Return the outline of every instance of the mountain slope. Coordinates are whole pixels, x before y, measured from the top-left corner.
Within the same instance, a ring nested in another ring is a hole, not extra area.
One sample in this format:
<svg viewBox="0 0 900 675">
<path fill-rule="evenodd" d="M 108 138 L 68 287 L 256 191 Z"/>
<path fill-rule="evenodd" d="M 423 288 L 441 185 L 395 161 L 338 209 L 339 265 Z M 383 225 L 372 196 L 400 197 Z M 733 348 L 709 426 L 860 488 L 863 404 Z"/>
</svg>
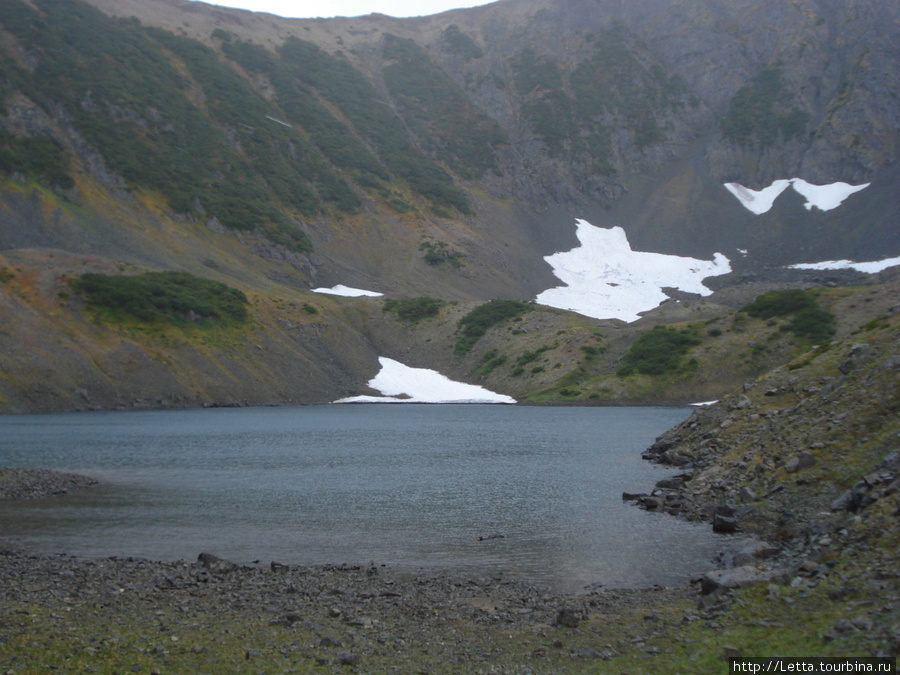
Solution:
<svg viewBox="0 0 900 675">
<path fill-rule="evenodd" d="M 459 317 L 475 302 L 498 298 L 531 299 L 558 283 L 544 257 L 576 246 L 574 219 L 579 216 L 600 227 L 622 226 L 633 249 L 708 260 L 722 252 L 734 271 L 706 282 L 726 295 L 709 302 L 730 312 L 740 307 L 725 292 L 751 280 L 760 285 L 860 278 L 786 270 L 788 264 L 840 259 L 868 260 L 900 254 L 896 153 L 899 105 L 891 93 L 899 83 L 898 9 L 884 3 L 657 0 L 638 4 L 581 0 L 505 0 L 482 7 L 403 21 L 379 15 L 349 19 L 290 20 L 178 0 L 7 0 L 0 9 L 0 252 L 16 279 L 74 277 L 81 271 L 181 270 L 234 285 L 256 299 L 250 313 L 268 331 L 277 331 L 276 302 L 310 303 L 308 289 L 341 283 L 401 297 L 432 296 L 461 302 Z M 379 303 L 317 299 L 323 314 L 303 321 L 327 321 L 342 340 L 278 339 L 284 351 L 251 377 L 268 384 L 246 395 L 226 394 L 228 378 L 212 394 L 199 385 L 174 387 L 183 401 L 315 402 L 365 386 L 380 354 L 405 352 L 410 336 L 382 315 Z M 817 184 L 868 185 L 832 210 L 811 209 L 797 190 L 786 190 L 764 214 L 752 213 L 722 185 L 731 181 L 754 191 L 795 176 Z M 6 282 L 0 292 L 27 334 L 41 336 L 64 315 L 82 326 L 81 307 L 48 300 L 66 288 L 47 284 L 42 303 L 33 304 Z M 459 377 L 473 377 L 473 367 L 420 344 L 416 366 L 440 365 Z M 528 384 L 507 379 L 495 383 L 520 395 L 568 387 L 565 373 Z M 335 363 L 315 373 L 320 386 L 302 385 L 281 363 L 323 363 Z M 75 384 L 61 381 L 57 388 L 72 406 Z M 193 382 L 218 371 L 197 367 Z M 18 372 L 19 364 L 4 362 L 3 373 Z M 122 401 L 142 400 L 134 389 Z"/>
</svg>

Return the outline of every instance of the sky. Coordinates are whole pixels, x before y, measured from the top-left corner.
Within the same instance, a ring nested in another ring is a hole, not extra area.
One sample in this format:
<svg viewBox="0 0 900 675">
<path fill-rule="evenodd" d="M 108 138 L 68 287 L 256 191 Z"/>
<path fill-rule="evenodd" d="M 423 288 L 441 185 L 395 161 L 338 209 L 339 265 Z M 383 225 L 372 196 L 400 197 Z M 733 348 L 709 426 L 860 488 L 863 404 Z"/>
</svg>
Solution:
<svg viewBox="0 0 900 675">
<path fill-rule="evenodd" d="M 428 15 L 459 8 L 472 7 L 487 4 L 493 0 L 203 0 L 211 4 L 269 13 L 290 18 L 327 18 L 337 16 L 353 17 L 374 13 L 380 13 L 395 17 L 407 17 Z"/>
</svg>

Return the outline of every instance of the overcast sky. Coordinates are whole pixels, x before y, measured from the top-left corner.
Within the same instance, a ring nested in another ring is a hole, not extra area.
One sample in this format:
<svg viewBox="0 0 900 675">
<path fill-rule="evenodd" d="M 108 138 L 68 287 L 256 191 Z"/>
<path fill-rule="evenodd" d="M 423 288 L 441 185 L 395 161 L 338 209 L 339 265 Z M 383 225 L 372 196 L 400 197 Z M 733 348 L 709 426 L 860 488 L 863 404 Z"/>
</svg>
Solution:
<svg viewBox="0 0 900 675">
<path fill-rule="evenodd" d="M 307 18 L 345 16 L 349 17 L 365 15 L 375 12 L 397 17 L 423 16 L 463 7 L 472 7 L 487 4 L 493 0 L 204 0 L 210 4 L 239 8 L 293 18 Z"/>
</svg>

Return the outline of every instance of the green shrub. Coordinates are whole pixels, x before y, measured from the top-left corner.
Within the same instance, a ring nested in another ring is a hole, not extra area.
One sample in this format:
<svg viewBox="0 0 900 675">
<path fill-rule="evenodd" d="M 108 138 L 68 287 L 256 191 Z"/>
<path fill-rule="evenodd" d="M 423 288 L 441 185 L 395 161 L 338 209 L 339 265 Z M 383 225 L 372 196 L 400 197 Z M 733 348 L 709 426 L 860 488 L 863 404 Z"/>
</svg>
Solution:
<svg viewBox="0 0 900 675">
<path fill-rule="evenodd" d="M 818 306 L 804 309 L 797 313 L 793 320 L 784 327 L 799 337 L 804 338 L 815 344 L 820 344 L 830 341 L 835 333 L 835 315 Z"/>
<path fill-rule="evenodd" d="M 794 289 L 770 291 L 760 296 L 750 303 L 744 306 L 740 311 L 745 312 L 752 317 L 760 319 L 768 319 L 784 316 L 817 306 L 815 298 L 806 291 Z"/>
<path fill-rule="evenodd" d="M 793 315 L 793 320 L 783 325 L 780 330 L 793 333 L 798 337 L 808 340 L 814 344 L 821 344 L 831 339 L 835 332 L 835 316 L 820 306 L 812 292 L 794 289 L 769 291 L 741 309 L 753 318 L 770 320 L 775 318 Z"/>
<path fill-rule="evenodd" d="M 526 351 L 516 359 L 516 366 L 523 366 L 536 360 L 540 356 L 541 352 L 537 351 Z"/>
<path fill-rule="evenodd" d="M 243 322 L 248 316 L 248 301 L 244 293 L 223 283 L 197 277 L 189 273 L 168 271 L 141 274 L 112 276 L 103 274 L 89 273 L 70 281 L 71 287 L 84 297 L 89 306 L 110 312 L 115 318 L 127 316 L 150 322 L 158 321 L 175 323 L 238 320 Z"/>
<path fill-rule="evenodd" d="M 499 124 L 473 104 L 462 88 L 442 69 L 435 64 L 424 50 L 412 40 L 386 34 L 383 52 L 384 57 L 391 61 L 384 70 L 385 82 L 397 103 L 398 110 L 408 126 L 420 140 L 426 140 L 438 158 L 445 162 L 459 176 L 469 179 L 479 179 L 486 170 L 495 168 L 494 148 L 509 141 Z"/>
<path fill-rule="evenodd" d="M 498 324 L 522 315 L 534 309 L 527 303 L 511 300 L 492 300 L 475 308 L 458 321 L 458 333 L 461 333 L 455 346 L 454 353 L 460 357 L 468 353 L 479 339 L 491 328 Z"/>
<path fill-rule="evenodd" d="M 593 362 L 597 360 L 598 355 L 605 351 L 603 347 L 599 347 L 595 345 L 582 345 L 580 348 L 585 355 L 585 360 L 589 362 Z"/>
<path fill-rule="evenodd" d="M 636 372 L 647 375 L 659 375 L 678 370 L 682 367 L 682 358 L 692 346 L 700 344 L 701 339 L 691 331 L 679 331 L 665 326 L 656 326 L 650 331 L 642 335 L 634 342 L 626 353 L 622 365 L 617 371 L 617 376 L 626 377 Z"/>
<path fill-rule="evenodd" d="M 68 158 L 62 147 L 54 140 L 48 137 L 16 137 L 0 131 L 0 172 L 6 173 L 19 172 L 27 176 L 33 176 L 51 185 L 56 185 L 64 189 L 68 189 L 74 186 L 74 181 L 68 172 Z"/>
<path fill-rule="evenodd" d="M 480 371 L 483 376 L 487 375 L 495 369 L 507 362 L 508 358 L 506 355 L 498 354 L 485 361 Z"/>
<path fill-rule="evenodd" d="M 441 242 L 434 243 L 430 242 L 424 242 L 420 244 L 420 250 L 425 252 L 423 258 L 426 263 L 432 266 L 439 266 L 446 263 L 455 269 L 459 269 L 463 265 L 462 260 L 465 256 L 460 252 L 450 249 L 445 243 Z"/>
<path fill-rule="evenodd" d="M 448 52 L 456 54 L 467 61 L 474 59 L 481 59 L 484 55 L 483 50 L 479 47 L 471 37 L 461 31 L 458 25 L 452 24 L 446 28 L 442 34 L 442 46 Z"/>
<path fill-rule="evenodd" d="M 439 299 L 424 296 L 422 297 L 399 299 L 387 299 L 384 303 L 384 310 L 396 313 L 401 320 L 412 322 L 417 322 L 423 319 L 430 318 L 438 315 L 445 302 Z"/>
<path fill-rule="evenodd" d="M 312 43 L 290 36 L 277 50 L 291 77 L 296 79 L 296 86 L 314 89 L 327 101 L 339 109 L 352 126 L 356 134 L 377 150 L 380 159 L 391 173 L 407 182 L 412 189 L 431 201 L 434 206 L 455 209 L 467 215 L 472 210 L 465 195 L 454 183 L 451 177 L 432 158 L 421 151 L 410 141 L 405 127 L 372 84 L 346 61 L 325 52 Z"/>
</svg>

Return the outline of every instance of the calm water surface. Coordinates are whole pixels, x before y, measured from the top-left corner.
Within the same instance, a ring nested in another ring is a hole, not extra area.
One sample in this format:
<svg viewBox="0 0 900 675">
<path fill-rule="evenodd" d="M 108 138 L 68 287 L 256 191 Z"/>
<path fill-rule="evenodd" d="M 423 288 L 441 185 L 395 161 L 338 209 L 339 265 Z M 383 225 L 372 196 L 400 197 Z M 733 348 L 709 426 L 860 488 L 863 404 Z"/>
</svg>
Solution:
<svg viewBox="0 0 900 675">
<path fill-rule="evenodd" d="M 706 528 L 622 503 L 622 490 L 647 491 L 669 472 L 644 463 L 639 456 L 658 434 L 687 417 L 685 408 L 566 408 L 477 405 L 354 405 L 278 408 L 76 413 L 0 417 L 0 466 L 55 468 L 85 473 L 102 479 L 101 487 L 69 495 L 28 502 L 0 503 L 0 539 L 35 550 L 91 556 L 135 556 L 156 559 L 193 559 L 203 550 L 237 561 L 263 560 L 302 564 L 375 561 L 403 569 L 519 576 L 571 590 L 593 582 L 619 586 L 680 582 L 706 566 L 723 543 Z"/>
</svg>

